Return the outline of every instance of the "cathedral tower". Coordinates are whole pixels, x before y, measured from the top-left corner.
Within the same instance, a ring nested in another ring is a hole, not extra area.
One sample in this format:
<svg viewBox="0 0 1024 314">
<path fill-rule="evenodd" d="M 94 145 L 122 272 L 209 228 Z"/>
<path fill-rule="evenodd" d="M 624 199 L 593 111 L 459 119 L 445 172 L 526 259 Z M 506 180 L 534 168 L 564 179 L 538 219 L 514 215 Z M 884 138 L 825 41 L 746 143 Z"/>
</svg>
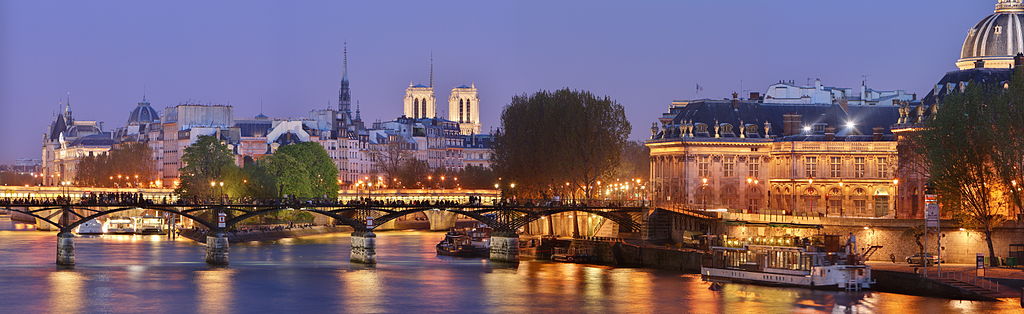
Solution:
<svg viewBox="0 0 1024 314">
<path fill-rule="evenodd" d="M 461 133 L 466 135 L 479 133 L 481 128 L 479 117 L 479 99 L 477 90 L 474 83 L 469 86 L 464 85 L 453 88 L 449 99 L 448 112 L 448 119 L 459 123 Z"/>
<path fill-rule="evenodd" d="M 436 100 L 434 95 L 433 82 L 433 65 L 431 56 L 430 62 L 429 79 L 429 85 L 417 84 L 415 85 L 411 83 L 407 88 L 404 100 L 403 112 L 406 117 L 418 119 L 427 118 L 436 118 Z"/>
<path fill-rule="evenodd" d="M 347 126 L 351 124 L 352 120 L 351 107 L 351 96 L 347 71 L 347 42 L 343 51 L 343 73 L 340 84 L 338 103 L 339 118 L 343 126 Z"/>
</svg>

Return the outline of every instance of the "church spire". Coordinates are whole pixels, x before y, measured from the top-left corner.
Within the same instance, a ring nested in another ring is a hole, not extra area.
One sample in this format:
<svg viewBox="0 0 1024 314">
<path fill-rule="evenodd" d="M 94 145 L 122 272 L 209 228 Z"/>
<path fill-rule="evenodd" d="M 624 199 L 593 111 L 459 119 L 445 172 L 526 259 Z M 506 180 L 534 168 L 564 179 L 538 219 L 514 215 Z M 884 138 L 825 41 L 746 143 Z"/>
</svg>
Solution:
<svg viewBox="0 0 1024 314">
<path fill-rule="evenodd" d="M 355 121 L 361 121 L 361 114 L 360 105 L 359 101 L 357 101 L 357 105 L 355 113 Z"/>
<path fill-rule="evenodd" d="M 429 82 L 428 87 L 433 87 L 434 80 L 433 65 L 433 57 L 432 50 L 430 54 L 429 71 Z"/>
<path fill-rule="evenodd" d="M 351 108 L 351 97 L 349 85 L 347 63 L 347 42 L 345 42 L 343 50 L 343 73 L 340 85 L 338 104 L 338 109 L 343 115 L 350 112 Z"/>
</svg>

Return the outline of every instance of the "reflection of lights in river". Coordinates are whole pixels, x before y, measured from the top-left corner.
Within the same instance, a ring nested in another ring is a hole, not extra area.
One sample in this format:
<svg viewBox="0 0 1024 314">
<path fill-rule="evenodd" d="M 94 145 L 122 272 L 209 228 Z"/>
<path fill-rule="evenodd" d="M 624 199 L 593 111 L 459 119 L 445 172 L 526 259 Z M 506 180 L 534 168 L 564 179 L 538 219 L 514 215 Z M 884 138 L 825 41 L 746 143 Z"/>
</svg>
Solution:
<svg viewBox="0 0 1024 314">
<path fill-rule="evenodd" d="M 77 313 L 84 309 L 83 305 L 86 303 L 84 298 L 84 275 L 71 270 L 54 271 L 49 275 L 50 297 L 50 308 L 47 310 L 56 313 Z"/>
<path fill-rule="evenodd" d="M 204 271 L 197 271 L 194 279 L 198 288 L 196 290 L 199 300 L 198 308 L 200 313 L 228 313 L 233 311 L 233 279 L 234 271 L 229 269 L 212 269 Z"/>
<path fill-rule="evenodd" d="M 341 270 L 337 272 L 339 280 L 341 281 L 343 296 L 346 303 L 344 307 L 346 312 L 359 313 L 377 313 L 386 311 L 383 302 L 382 284 L 376 270 L 363 269 L 365 270 Z"/>
</svg>

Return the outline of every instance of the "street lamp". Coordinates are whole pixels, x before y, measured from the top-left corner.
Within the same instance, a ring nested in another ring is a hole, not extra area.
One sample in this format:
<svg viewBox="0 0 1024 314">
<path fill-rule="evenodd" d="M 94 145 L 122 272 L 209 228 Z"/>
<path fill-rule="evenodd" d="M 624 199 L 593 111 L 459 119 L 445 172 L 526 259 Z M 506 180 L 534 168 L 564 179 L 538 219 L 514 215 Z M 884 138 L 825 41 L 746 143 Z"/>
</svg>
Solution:
<svg viewBox="0 0 1024 314">
<path fill-rule="evenodd" d="M 898 196 L 899 186 L 899 180 L 898 178 L 894 178 L 892 182 L 893 182 L 894 188 L 894 213 L 893 217 L 898 219 L 898 214 L 899 200 Z"/>
<path fill-rule="evenodd" d="M 707 211 L 707 194 L 706 189 L 708 184 L 708 180 L 707 178 L 703 178 L 701 179 L 702 183 L 701 189 L 702 199 L 702 206 L 704 211 Z"/>
</svg>

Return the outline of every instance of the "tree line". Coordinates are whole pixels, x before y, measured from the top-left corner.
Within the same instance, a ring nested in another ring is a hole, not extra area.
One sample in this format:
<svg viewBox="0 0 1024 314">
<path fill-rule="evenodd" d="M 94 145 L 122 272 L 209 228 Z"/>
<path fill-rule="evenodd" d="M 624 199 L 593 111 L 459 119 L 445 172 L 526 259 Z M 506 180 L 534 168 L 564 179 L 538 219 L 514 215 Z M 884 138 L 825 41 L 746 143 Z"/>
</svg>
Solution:
<svg viewBox="0 0 1024 314">
<path fill-rule="evenodd" d="M 964 91 L 947 96 L 922 130 L 912 138 L 912 145 L 922 148 L 925 166 L 930 176 L 930 185 L 938 195 L 942 210 L 951 213 L 956 220 L 966 227 L 980 230 L 985 236 L 990 256 L 995 256 L 992 235 L 994 229 L 1022 209 L 1022 186 L 1024 182 L 1024 71 L 1018 67 L 1008 85 L 998 85 L 982 82 L 971 82 Z"/>
</svg>

